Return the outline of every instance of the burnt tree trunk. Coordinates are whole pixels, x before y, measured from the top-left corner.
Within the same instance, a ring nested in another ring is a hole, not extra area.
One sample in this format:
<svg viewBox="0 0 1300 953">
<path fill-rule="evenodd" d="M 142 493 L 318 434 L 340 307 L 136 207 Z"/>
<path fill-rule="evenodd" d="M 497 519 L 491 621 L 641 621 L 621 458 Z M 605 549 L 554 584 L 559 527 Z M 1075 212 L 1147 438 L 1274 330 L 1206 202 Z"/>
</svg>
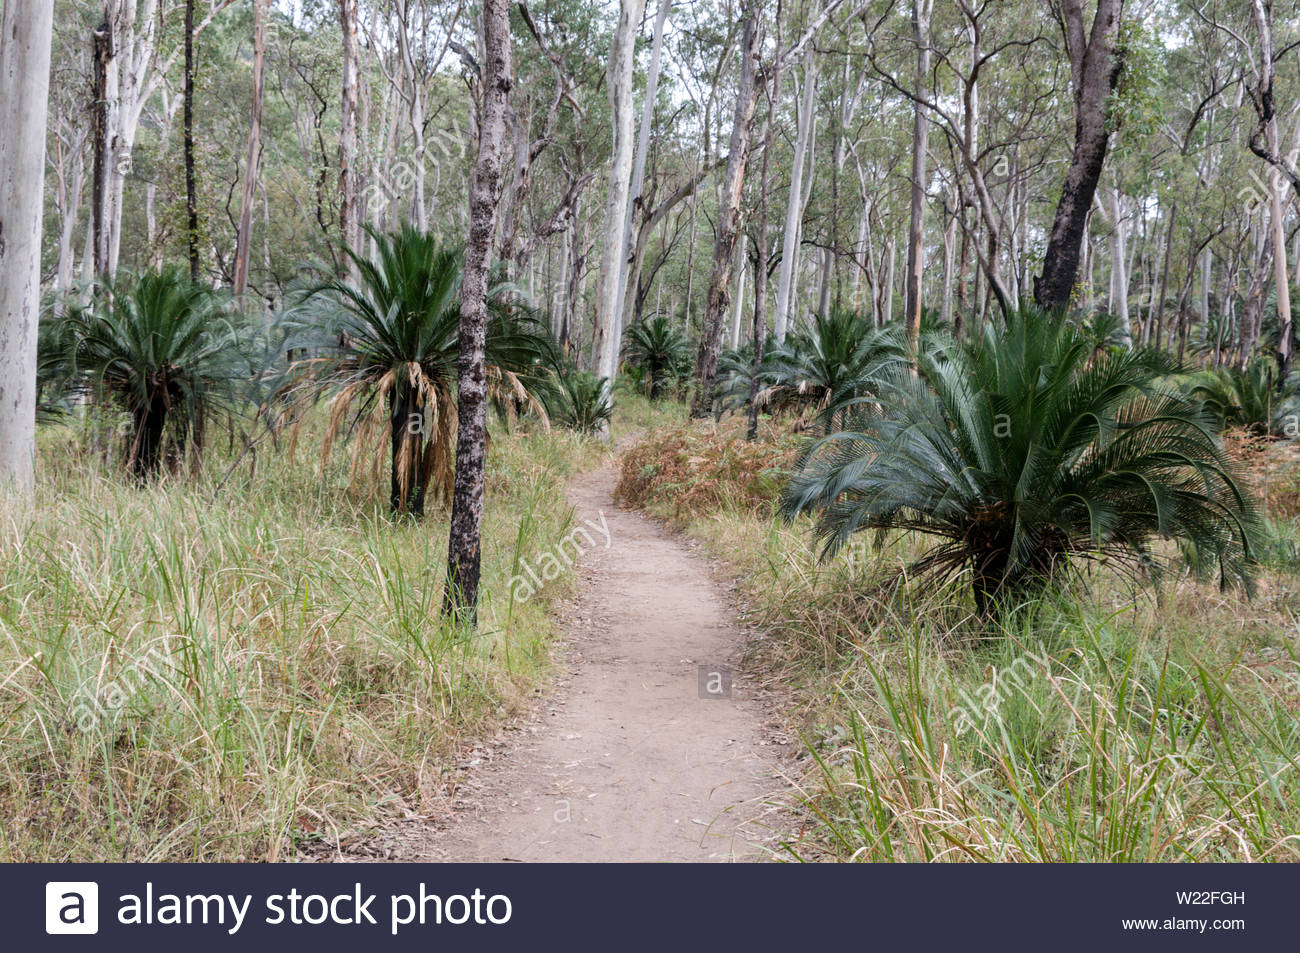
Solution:
<svg viewBox="0 0 1300 953">
<path fill-rule="evenodd" d="M 195 63 L 194 38 L 194 0 L 186 0 L 184 29 L 183 145 L 186 191 L 188 256 L 191 280 L 197 283 L 200 279 L 199 230 L 194 138 L 194 85 Z"/>
<path fill-rule="evenodd" d="M 469 191 L 470 229 L 460 294 L 458 426 L 455 478 L 449 544 L 447 583 L 442 611 L 464 626 L 476 625 L 481 565 L 481 528 L 483 519 L 487 405 L 485 351 L 487 322 L 487 281 L 502 185 L 501 178 L 512 77 L 508 0 L 483 0 L 483 48 L 485 52 L 477 161 Z"/>
<path fill-rule="evenodd" d="M 96 278 L 105 277 L 108 265 L 108 223 L 106 219 L 106 200 L 110 171 L 113 160 L 108 130 L 108 69 L 114 55 L 112 22 L 107 17 L 93 34 L 94 75 L 93 88 L 92 141 L 94 145 L 91 210 L 91 219 L 94 274 Z"/>
<path fill-rule="evenodd" d="M 1046 310 L 1063 310 L 1068 307 L 1079 266 L 1080 251 L 1089 212 L 1101 174 L 1109 142 L 1108 104 L 1119 78 L 1121 60 L 1115 49 L 1124 0 L 1098 0 L 1090 34 L 1085 40 L 1082 0 L 1061 0 L 1060 14 L 1067 52 L 1070 60 L 1075 112 L 1075 140 L 1073 153 L 1053 222 L 1041 272 L 1035 279 L 1034 296 L 1036 305 Z"/>
</svg>

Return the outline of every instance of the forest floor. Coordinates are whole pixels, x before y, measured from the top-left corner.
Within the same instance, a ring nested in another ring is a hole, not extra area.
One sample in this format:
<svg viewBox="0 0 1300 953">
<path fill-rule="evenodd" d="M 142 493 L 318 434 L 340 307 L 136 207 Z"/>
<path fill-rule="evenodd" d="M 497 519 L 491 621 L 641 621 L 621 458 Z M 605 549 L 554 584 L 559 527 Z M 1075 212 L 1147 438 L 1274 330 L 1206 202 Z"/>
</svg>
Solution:
<svg viewBox="0 0 1300 953">
<path fill-rule="evenodd" d="M 732 595 L 706 559 L 652 520 L 614 504 L 615 466 L 579 476 L 568 489 L 576 526 L 589 526 L 595 543 L 582 554 L 579 595 L 564 613 L 556 684 L 527 718 L 475 752 L 442 817 L 410 819 L 353 848 L 358 854 L 400 861 L 720 861 L 764 859 L 786 835 L 790 786 L 782 779 L 794 752 L 793 737 L 783 733 L 780 702 L 741 662 L 749 633 L 739 619 Z"/>
</svg>

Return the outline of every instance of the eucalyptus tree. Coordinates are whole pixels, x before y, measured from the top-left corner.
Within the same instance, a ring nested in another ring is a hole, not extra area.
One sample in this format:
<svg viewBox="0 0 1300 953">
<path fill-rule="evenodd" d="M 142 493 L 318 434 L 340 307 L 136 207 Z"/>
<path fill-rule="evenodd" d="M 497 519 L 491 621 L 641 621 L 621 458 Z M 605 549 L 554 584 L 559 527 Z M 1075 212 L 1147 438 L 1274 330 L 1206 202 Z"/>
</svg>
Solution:
<svg viewBox="0 0 1300 953">
<path fill-rule="evenodd" d="M 0 115 L 5 135 L 0 136 L 0 267 L 0 409 L 0 480 L 30 495 L 34 481 L 37 342 L 40 306 L 40 257 L 43 207 L 46 129 L 54 6 L 47 0 L 6 0 L 0 20 Z"/>
</svg>

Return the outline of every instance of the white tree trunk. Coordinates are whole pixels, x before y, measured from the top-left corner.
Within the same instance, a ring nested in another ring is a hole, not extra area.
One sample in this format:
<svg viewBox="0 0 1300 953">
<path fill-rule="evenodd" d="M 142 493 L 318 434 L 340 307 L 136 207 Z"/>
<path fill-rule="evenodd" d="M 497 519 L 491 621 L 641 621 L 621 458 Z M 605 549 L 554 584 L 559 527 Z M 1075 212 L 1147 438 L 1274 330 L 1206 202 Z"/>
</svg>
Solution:
<svg viewBox="0 0 1300 953">
<path fill-rule="evenodd" d="M 6 0 L 0 25 L 0 151 L 0 481 L 30 496 L 34 486 L 35 424 L 37 341 L 40 316 L 40 269 L 46 133 L 53 15 L 53 4 L 47 0 Z"/>
<path fill-rule="evenodd" d="M 356 217 L 357 181 L 357 144 L 359 56 L 357 30 L 358 26 L 358 0 L 338 0 L 339 17 L 343 43 L 342 74 L 342 106 L 339 147 L 339 220 L 341 241 L 345 247 L 354 248 L 358 246 L 359 229 Z"/>
<path fill-rule="evenodd" d="M 953 314 L 952 287 L 955 266 L 956 248 L 956 234 L 961 207 L 954 193 L 953 213 L 946 220 L 943 234 L 943 259 L 941 309 L 941 322 L 944 327 L 951 327 Z"/>
<path fill-rule="evenodd" d="M 922 303 L 922 283 L 924 256 L 922 245 L 927 177 L 927 159 L 929 124 L 923 107 L 918 103 L 913 106 L 913 131 L 910 185 L 910 220 L 908 237 L 905 306 L 906 335 L 913 348 L 919 347 Z M 929 42 L 930 22 L 933 0 L 914 0 L 912 20 L 916 57 L 916 84 L 922 95 L 928 95 L 925 85 L 928 79 L 930 58 Z"/>
<path fill-rule="evenodd" d="M 892 315 L 895 277 L 896 241 L 891 237 L 887 247 L 887 263 L 885 279 L 882 290 L 882 322 L 886 327 L 892 323 Z"/>
<path fill-rule="evenodd" d="M 774 318 L 774 336 L 778 343 L 784 341 L 788 328 L 792 280 L 798 244 L 799 220 L 802 216 L 804 163 L 812 128 L 816 79 L 816 55 L 810 57 L 805 73 L 803 101 L 799 112 L 796 142 L 783 236 L 782 258 L 780 264 Z"/>
<path fill-rule="evenodd" d="M 1127 224 L 1124 220 L 1118 188 L 1111 188 L 1108 193 L 1112 232 L 1110 240 L 1112 262 L 1110 288 L 1110 296 L 1112 311 L 1119 319 L 1122 338 L 1125 346 L 1132 348 L 1132 338 L 1129 318 L 1126 237 Z"/>
<path fill-rule="evenodd" d="M 262 122 L 266 52 L 266 39 L 265 22 L 269 12 L 269 0 L 253 0 L 253 47 L 254 51 L 253 70 L 253 98 L 250 113 L 250 123 L 238 228 L 233 279 L 233 293 L 237 298 L 243 296 L 248 282 L 252 242 L 252 214 L 260 176 Z"/>
<path fill-rule="evenodd" d="M 733 350 L 739 348 L 746 280 L 746 260 L 743 250 L 743 243 L 737 242 L 737 256 L 739 260 L 738 271 L 738 282 L 734 305 L 733 318 L 730 341 L 730 346 Z"/>
<path fill-rule="evenodd" d="M 619 275 L 625 264 L 624 244 L 625 224 L 629 208 L 630 177 L 633 163 L 633 141 L 632 86 L 635 62 L 634 51 L 636 33 L 644 8 L 645 0 L 622 0 L 619 21 L 614 33 L 606 79 L 612 112 L 613 144 L 608 183 L 608 190 L 592 356 L 597 375 L 607 380 L 607 386 L 612 388 L 616 371 L 619 350 L 618 333 L 621 280 Z"/>
<path fill-rule="evenodd" d="M 637 289 L 629 286 L 629 271 L 635 251 L 633 238 L 638 210 L 645 214 L 642 207 L 644 180 L 659 77 L 665 25 L 673 0 L 660 0 L 655 26 L 651 57 L 634 161 L 623 235 L 624 260 L 619 271 L 619 296 L 617 300 L 622 303 L 615 338 L 620 339 L 624 327 L 632 316 Z"/>
</svg>

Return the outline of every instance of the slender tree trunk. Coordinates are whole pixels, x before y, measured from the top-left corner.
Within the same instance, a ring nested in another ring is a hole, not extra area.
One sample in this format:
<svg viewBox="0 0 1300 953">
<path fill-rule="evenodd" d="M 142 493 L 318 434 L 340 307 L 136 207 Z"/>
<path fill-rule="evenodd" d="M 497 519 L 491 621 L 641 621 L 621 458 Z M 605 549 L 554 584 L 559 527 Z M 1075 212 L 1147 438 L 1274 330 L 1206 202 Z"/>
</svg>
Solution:
<svg viewBox="0 0 1300 953">
<path fill-rule="evenodd" d="M 93 127 L 92 142 L 94 147 L 91 220 L 93 236 L 93 265 L 95 278 L 107 278 L 109 267 L 109 236 L 111 212 L 109 179 L 114 161 L 111 138 L 113 98 L 109 77 L 115 73 L 113 61 L 115 55 L 114 32 L 109 6 L 105 4 L 105 21 L 94 31 L 94 80 Z"/>
<path fill-rule="evenodd" d="M 692 417 L 709 417 L 712 409 L 722 331 L 729 300 L 733 256 L 740 226 L 740 202 L 750 150 L 753 114 L 756 108 L 758 59 L 759 8 L 755 1 L 746 6 L 743 37 L 742 58 L 724 187 L 718 215 L 712 268 L 700 343 L 695 367 L 695 388 L 690 412 Z"/>
<path fill-rule="evenodd" d="M 477 161 L 470 187 L 470 231 L 461 285 L 458 372 L 458 432 L 444 612 L 466 626 L 476 626 L 481 564 L 481 536 L 485 489 L 487 390 L 485 349 L 488 318 L 487 284 L 501 194 L 507 120 L 512 80 L 509 9 L 508 0 L 484 0 L 482 13 L 484 61 Z"/>
<path fill-rule="evenodd" d="M 928 124 L 923 107 L 917 102 L 912 109 L 914 113 L 910 191 L 910 219 L 907 258 L 906 299 L 906 336 L 914 354 L 919 347 L 922 300 L 923 249 L 922 245 L 927 177 Z M 926 87 L 930 64 L 929 33 L 933 0 L 914 0 L 912 16 L 913 36 L 916 49 L 916 83 L 919 96 L 929 96 Z"/>
<path fill-rule="evenodd" d="M 886 327 L 892 323 L 895 276 L 896 242 L 891 236 L 887 248 L 887 263 L 885 271 L 885 278 L 882 289 L 882 322 Z"/>
<path fill-rule="evenodd" d="M 943 233 L 943 262 L 940 322 L 946 327 L 952 326 L 953 312 L 952 287 L 954 275 L 956 251 L 956 234 L 958 226 L 957 215 L 960 209 L 960 202 L 958 199 L 955 203 L 955 211 L 948 212 Z"/>
<path fill-rule="evenodd" d="M 605 225 L 592 356 L 597 374 L 606 381 L 606 387 L 612 389 L 617 369 L 620 342 L 618 338 L 622 283 L 626 260 L 625 227 L 629 213 L 630 179 L 633 161 L 633 132 L 632 87 L 635 64 L 634 51 L 636 34 L 644 8 L 645 0 L 621 0 L 619 21 L 614 34 L 606 77 L 612 114 L 613 146 L 609 175 Z"/>
<path fill-rule="evenodd" d="M 1109 192 L 1109 202 L 1112 231 L 1110 240 L 1111 256 L 1111 268 L 1110 295 L 1112 311 L 1119 320 L 1120 330 L 1125 346 L 1132 348 L 1132 337 L 1129 316 L 1128 291 L 1128 273 L 1126 267 L 1126 228 L 1118 188 L 1111 188 Z"/>
<path fill-rule="evenodd" d="M 635 251 L 633 238 L 638 216 L 644 217 L 648 213 L 644 206 L 643 188 L 656 100 L 665 25 L 672 5 L 672 0 L 660 0 L 656 18 L 645 96 L 639 128 L 623 234 L 624 262 L 619 274 L 619 288 L 620 316 L 616 337 L 621 340 L 622 331 L 632 316 L 634 294 L 627 293 L 630 285 L 634 291 L 639 275 L 632 275 L 632 261 Z"/>
<path fill-rule="evenodd" d="M 774 317 L 774 336 L 778 342 L 784 341 L 789 326 L 793 276 L 797 260 L 799 223 L 803 210 L 803 177 L 815 110 L 815 92 L 817 79 L 816 58 L 812 56 L 805 71 L 803 96 L 799 111 L 797 133 L 786 213 Z"/>
<path fill-rule="evenodd" d="M 1166 234 L 1163 263 L 1159 285 L 1158 295 L 1155 304 L 1155 345 L 1158 350 L 1162 345 L 1164 318 L 1164 310 L 1170 263 L 1178 205 L 1176 200 L 1171 204 L 1169 221 Z"/>
<path fill-rule="evenodd" d="M 573 227 L 569 257 L 570 265 L 566 301 L 559 341 L 563 350 L 568 354 L 578 317 L 578 305 L 581 298 L 582 280 L 586 270 L 585 241 L 585 229 L 580 206 L 575 202 Z"/>
<path fill-rule="evenodd" d="M 733 350 L 739 347 L 740 342 L 746 279 L 746 265 L 742 240 L 736 243 L 738 265 L 737 288 L 734 304 L 732 325 L 730 339 L 730 346 Z"/>
<path fill-rule="evenodd" d="M 341 241 L 345 248 L 355 248 L 358 244 L 356 204 L 357 198 L 357 132 L 359 55 L 357 31 L 358 23 L 358 0 L 338 0 L 339 16 L 343 45 L 342 76 L 342 107 L 339 148 L 339 224 Z"/>
<path fill-rule="evenodd" d="M 4 134 L 0 136 L 0 482 L 30 496 L 34 483 L 37 336 L 40 318 L 40 276 L 47 109 L 52 38 L 53 4 L 45 0 L 6 0 L 0 25 L 0 117 Z"/>
<path fill-rule="evenodd" d="M 1292 367 L 1292 315 L 1286 253 L 1285 218 L 1287 201 L 1284 205 L 1281 173 L 1287 166 L 1275 164 L 1268 174 L 1274 279 L 1279 330 L 1277 354 L 1278 376 L 1277 386 L 1280 392 L 1286 385 Z M 1261 111 L 1261 122 L 1264 127 L 1264 137 L 1269 155 L 1280 156 L 1280 139 L 1276 112 L 1272 105 L 1274 64 L 1272 52 L 1271 3 L 1266 0 L 1253 0 L 1252 5 L 1257 27 L 1261 36 L 1261 64 L 1262 76 L 1258 98 L 1261 103 L 1267 101 L 1267 107 Z M 1300 197 L 1300 182 L 1295 182 L 1295 192 Z"/>
<path fill-rule="evenodd" d="M 750 388 L 747 401 L 748 417 L 747 440 L 752 442 L 757 439 L 758 409 L 758 397 L 766 340 L 766 303 L 768 283 L 769 202 L 771 154 L 773 150 L 777 112 L 780 99 L 783 43 L 782 28 L 783 0 L 777 0 L 775 23 L 776 39 L 776 53 L 770 77 L 763 77 L 763 85 L 768 97 L 768 112 L 765 126 L 759 186 L 758 223 L 754 261 L 754 305 L 751 331 L 754 349 Z"/>
<path fill-rule="evenodd" d="M 191 280 L 197 283 L 200 279 L 199 225 L 194 134 L 194 95 L 195 73 L 194 28 L 194 0 L 185 0 L 184 38 L 183 147 L 186 190 L 188 256 Z"/>
<path fill-rule="evenodd" d="M 1084 39 L 1083 0 L 1061 0 L 1060 9 L 1071 70 L 1075 110 L 1075 138 L 1073 154 L 1050 232 L 1041 274 L 1035 279 L 1034 298 L 1040 308 L 1059 311 L 1068 307 L 1078 269 L 1081 243 L 1085 234 L 1086 221 L 1103 167 L 1109 141 L 1108 106 L 1118 80 L 1121 62 L 1115 50 L 1124 0 L 1098 0 L 1090 35 Z"/>
<path fill-rule="evenodd" d="M 266 50 L 265 20 L 269 12 L 269 0 L 253 0 L 254 27 L 253 94 L 250 115 L 250 126 L 234 265 L 233 292 L 236 297 L 242 297 L 247 287 L 251 248 L 252 215 L 260 176 L 261 138 Z"/>
</svg>

